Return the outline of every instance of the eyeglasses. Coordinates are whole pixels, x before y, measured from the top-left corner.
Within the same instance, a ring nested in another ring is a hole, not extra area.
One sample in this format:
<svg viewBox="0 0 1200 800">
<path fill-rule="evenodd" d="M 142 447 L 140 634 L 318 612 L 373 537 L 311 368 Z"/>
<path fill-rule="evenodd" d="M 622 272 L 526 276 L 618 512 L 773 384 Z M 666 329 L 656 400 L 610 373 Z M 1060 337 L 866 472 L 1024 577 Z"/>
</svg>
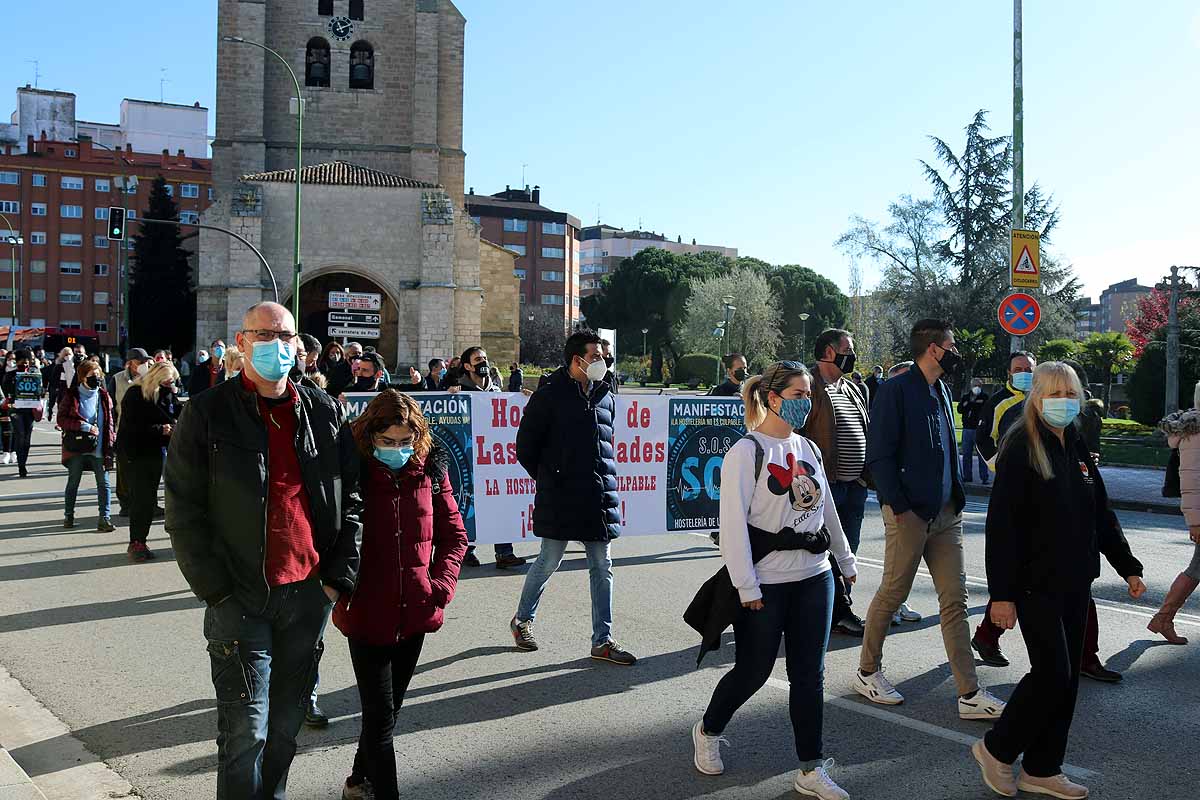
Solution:
<svg viewBox="0 0 1200 800">
<path fill-rule="evenodd" d="M 295 332 L 279 331 L 271 329 L 248 329 L 241 332 L 253 335 L 256 341 L 265 342 L 269 342 L 278 339 L 286 343 L 290 343 L 299 335 Z"/>
<path fill-rule="evenodd" d="M 378 435 L 373 437 L 375 445 L 379 447 L 390 447 L 394 448 L 403 447 L 412 447 L 414 442 L 414 437 L 411 436 L 401 440 L 396 440 L 386 436 Z"/>
</svg>

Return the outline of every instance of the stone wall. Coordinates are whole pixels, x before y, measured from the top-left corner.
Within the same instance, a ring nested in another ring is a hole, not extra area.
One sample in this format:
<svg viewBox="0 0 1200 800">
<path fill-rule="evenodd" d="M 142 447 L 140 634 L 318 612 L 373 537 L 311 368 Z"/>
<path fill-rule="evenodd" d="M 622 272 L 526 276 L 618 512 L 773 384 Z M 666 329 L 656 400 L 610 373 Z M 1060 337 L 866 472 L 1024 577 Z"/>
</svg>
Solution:
<svg viewBox="0 0 1200 800">
<path fill-rule="evenodd" d="M 514 273 L 515 253 L 481 239 L 479 243 L 479 259 L 483 301 L 481 320 L 481 343 L 487 350 L 492 362 L 501 366 L 504 372 L 510 363 L 519 360 L 519 323 L 521 308 L 519 301 L 520 281 Z"/>
</svg>

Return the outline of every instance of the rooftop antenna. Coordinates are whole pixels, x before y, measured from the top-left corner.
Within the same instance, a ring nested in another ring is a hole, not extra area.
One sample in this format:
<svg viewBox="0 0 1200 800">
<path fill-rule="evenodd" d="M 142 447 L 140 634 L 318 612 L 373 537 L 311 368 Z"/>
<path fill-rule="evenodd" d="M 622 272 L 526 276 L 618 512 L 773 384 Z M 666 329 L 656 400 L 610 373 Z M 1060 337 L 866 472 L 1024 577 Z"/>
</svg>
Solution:
<svg viewBox="0 0 1200 800">
<path fill-rule="evenodd" d="M 598 202 L 596 212 L 597 224 L 598 226 L 602 224 L 601 221 L 601 208 Z"/>
<path fill-rule="evenodd" d="M 27 59 L 25 63 L 33 63 L 35 66 L 35 74 L 34 89 L 39 88 L 40 76 L 40 61 L 32 59 Z"/>
<path fill-rule="evenodd" d="M 526 169 L 529 165 L 526 163 L 522 163 L 522 174 L 521 185 L 523 188 L 526 184 Z"/>
<path fill-rule="evenodd" d="M 169 71 L 165 67 L 160 69 L 161 76 L 160 79 L 160 103 L 165 103 L 165 84 L 171 81 L 164 76 Z"/>
</svg>

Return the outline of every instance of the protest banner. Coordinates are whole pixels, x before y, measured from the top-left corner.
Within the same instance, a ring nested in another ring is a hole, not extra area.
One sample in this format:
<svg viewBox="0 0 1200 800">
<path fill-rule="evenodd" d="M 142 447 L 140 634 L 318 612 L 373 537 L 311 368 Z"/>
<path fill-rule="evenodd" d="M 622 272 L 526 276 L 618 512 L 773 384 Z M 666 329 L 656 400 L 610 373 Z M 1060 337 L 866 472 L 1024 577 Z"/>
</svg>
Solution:
<svg viewBox="0 0 1200 800">
<path fill-rule="evenodd" d="M 19 409 L 42 409 L 43 384 L 41 372 L 22 372 L 15 375 L 15 400 L 13 407 Z"/>
</svg>

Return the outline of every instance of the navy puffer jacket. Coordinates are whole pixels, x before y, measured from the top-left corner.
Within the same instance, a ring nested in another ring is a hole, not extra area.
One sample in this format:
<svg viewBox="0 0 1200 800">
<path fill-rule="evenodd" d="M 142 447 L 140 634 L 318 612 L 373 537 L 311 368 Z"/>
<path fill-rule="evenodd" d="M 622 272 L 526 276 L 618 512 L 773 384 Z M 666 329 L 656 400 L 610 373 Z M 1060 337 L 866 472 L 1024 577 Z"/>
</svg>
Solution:
<svg viewBox="0 0 1200 800">
<path fill-rule="evenodd" d="M 567 368 L 563 366 L 553 373 L 529 399 L 517 435 L 517 459 L 537 484 L 533 519 L 535 535 L 542 538 L 569 541 L 608 541 L 620 535 L 620 519 L 614 451 L 615 397 L 606 381 L 592 383 L 590 395 L 571 377 Z"/>
</svg>

